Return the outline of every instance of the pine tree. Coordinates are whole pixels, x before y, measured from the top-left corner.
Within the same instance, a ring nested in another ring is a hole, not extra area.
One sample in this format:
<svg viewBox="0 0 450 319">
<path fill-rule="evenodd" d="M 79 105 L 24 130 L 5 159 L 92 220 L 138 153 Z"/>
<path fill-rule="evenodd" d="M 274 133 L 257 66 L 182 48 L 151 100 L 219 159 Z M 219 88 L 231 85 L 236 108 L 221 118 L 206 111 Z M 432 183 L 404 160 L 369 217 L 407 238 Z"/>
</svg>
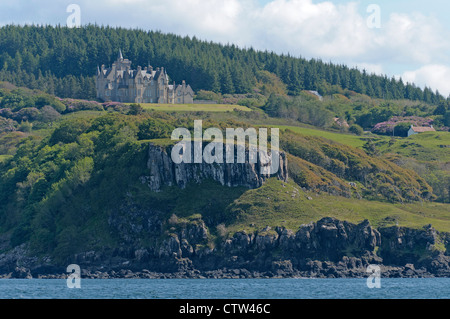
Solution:
<svg viewBox="0 0 450 319">
<path fill-rule="evenodd" d="M 221 93 L 226 94 L 233 94 L 235 91 L 234 87 L 230 70 L 228 65 L 224 65 L 220 78 L 221 89 Z"/>
</svg>

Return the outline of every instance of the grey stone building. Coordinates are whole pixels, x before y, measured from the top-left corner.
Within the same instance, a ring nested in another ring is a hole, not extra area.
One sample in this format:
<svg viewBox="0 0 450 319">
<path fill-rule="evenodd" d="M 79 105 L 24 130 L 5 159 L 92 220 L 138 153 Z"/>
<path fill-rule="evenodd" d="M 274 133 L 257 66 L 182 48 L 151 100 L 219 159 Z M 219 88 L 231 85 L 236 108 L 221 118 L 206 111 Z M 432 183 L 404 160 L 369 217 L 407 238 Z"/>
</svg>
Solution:
<svg viewBox="0 0 450 319">
<path fill-rule="evenodd" d="M 136 70 L 131 69 L 131 61 L 124 58 L 120 49 L 117 60 L 108 69 L 103 65 L 97 69 L 96 85 L 97 93 L 97 98 L 106 101 L 113 101 L 127 103 L 153 103 L 176 104 L 186 104 L 193 103 L 194 92 L 190 86 L 183 81 L 181 85 L 169 84 L 169 78 L 166 71 L 163 67 L 154 69 L 151 65 L 142 69 L 139 65 Z"/>
</svg>

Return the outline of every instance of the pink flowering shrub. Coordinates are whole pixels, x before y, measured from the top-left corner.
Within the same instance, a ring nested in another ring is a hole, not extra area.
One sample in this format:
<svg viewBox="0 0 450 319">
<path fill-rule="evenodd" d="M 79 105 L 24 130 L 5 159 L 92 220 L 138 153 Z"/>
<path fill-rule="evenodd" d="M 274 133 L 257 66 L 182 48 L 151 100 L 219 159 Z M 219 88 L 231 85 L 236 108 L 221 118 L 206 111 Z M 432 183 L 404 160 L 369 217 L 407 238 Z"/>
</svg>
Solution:
<svg viewBox="0 0 450 319">
<path fill-rule="evenodd" d="M 104 110 L 102 104 L 96 101 L 81 100 L 77 99 L 65 98 L 66 99 L 61 99 L 61 101 L 66 107 L 66 111 L 69 112 L 75 112 L 83 110 L 93 110 L 100 111 Z"/>
</svg>

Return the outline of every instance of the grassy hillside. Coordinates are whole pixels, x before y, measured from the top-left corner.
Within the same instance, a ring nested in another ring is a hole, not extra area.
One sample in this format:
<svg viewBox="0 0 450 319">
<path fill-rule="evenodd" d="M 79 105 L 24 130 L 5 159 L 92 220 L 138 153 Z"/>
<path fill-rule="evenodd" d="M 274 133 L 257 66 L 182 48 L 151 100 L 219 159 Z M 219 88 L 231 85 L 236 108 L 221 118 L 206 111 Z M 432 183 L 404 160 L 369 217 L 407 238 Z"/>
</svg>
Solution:
<svg viewBox="0 0 450 319">
<path fill-rule="evenodd" d="M 355 223 L 368 219 L 376 227 L 384 227 L 397 225 L 414 228 L 420 228 L 431 223 L 436 229 L 446 232 L 450 231 L 450 204 L 431 203 L 390 204 L 385 202 L 339 197 L 323 193 L 319 194 L 309 191 L 305 191 L 292 181 L 286 183 L 273 179 L 259 189 L 249 190 L 244 193 L 230 205 L 228 209 L 240 217 L 228 226 L 231 231 L 245 230 L 252 231 L 261 229 L 267 226 L 275 227 L 282 226 L 292 230 L 298 229 L 299 225 L 317 221 L 324 217 L 333 217 Z"/>
<path fill-rule="evenodd" d="M 446 132 L 428 132 L 411 136 L 407 138 L 391 138 L 383 140 L 377 140 L 374 144 L 378 152 L 382 154 L 390 160 L 405 168 L 416 171 L 419 175 L 426 179 L 433 189 L 436 196 L 439 201 L 449 203 L 450 199 L 450 133 Z"/>
<path fill-rule="evenodd" d="M 359 136 L 347 133 L 342 133 L 326 130 L 315 128 L 311 128 L 295 126 L 283 126 L 275 126 L 284 130 L 288 129 L 294 132 L 299 133 L 303 135 L 321 137 L 343 144 L 351 146 L 360 148 L 370 139 L 377 139 L 384 140 L 384 137 L 369 135 L 371 136 Z"/>
<path fill-rule="evenodd" d="M 404 138 L 386 139 L 377 141 L 376 144 L 381 152 L 386 153 L 395 153 L 407 157 L 412 157 L 421 162 L 438 162 L 445 163 L 450 162 L 450 132 L 427 132 Z"/>
</svg>

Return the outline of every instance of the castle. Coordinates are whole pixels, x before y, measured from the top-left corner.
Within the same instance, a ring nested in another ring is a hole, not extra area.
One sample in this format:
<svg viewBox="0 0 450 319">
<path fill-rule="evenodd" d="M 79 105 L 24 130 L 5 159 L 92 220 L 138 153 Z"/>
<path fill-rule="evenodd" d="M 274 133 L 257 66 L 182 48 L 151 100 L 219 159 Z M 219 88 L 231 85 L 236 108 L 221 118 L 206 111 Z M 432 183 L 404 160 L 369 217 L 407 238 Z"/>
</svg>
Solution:
<svg viewBox="0 0 450 319">
<path fill-rule="evenodd" d="M 194 95 L 192 88 L 183 81 L 181 85 L 169 84 L 169 78 L 166 71 L 163 67 L 154 69 L 150 66 L 142 69 L 139 65 L 136 70 L 131 70 L 131 61 L 123 58 L 121 50 L 119 50 L 118 58 L 109 69 L 103 65 L 97 68 L 96 86 L 97 92 L 97 98 L 106 101 L 111 101 L 127 103 L 152 103 L 175 104 L 192 104 Z"/>
</svg>

